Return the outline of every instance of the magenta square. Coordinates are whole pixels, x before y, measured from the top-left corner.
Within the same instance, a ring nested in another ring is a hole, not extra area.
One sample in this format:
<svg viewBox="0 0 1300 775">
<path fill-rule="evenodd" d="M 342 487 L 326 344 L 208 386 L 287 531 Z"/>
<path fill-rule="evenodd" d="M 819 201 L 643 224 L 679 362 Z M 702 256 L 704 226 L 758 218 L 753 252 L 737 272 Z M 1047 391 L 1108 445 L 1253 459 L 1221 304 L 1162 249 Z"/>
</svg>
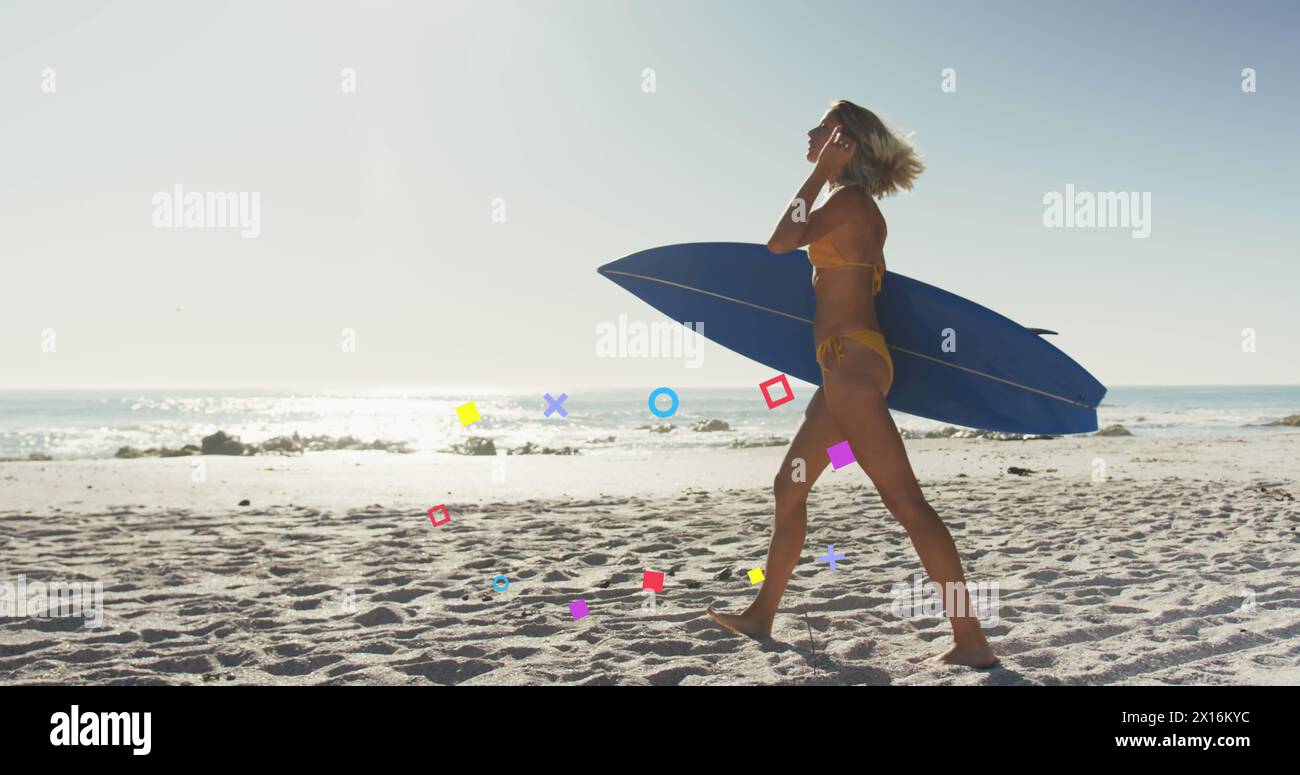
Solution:
<svg viewBox="0 0 1300 775">
<path fill-rule="evenodd" d="M 795 399 L 785 374 L 782 374 L 777 377 L 759 384 L 760 389 L 766 402 L 770 410 Z M 774 401 L 770 395 L 768 389 L 778 383 L 782 385 L 785 395 Z"/>
<path fill-rule="evenodd" d="M 849 442 L 845 440 L 826 449 L 829 456 L 833 468 L 837 470 L 854 462 L 855 458 L 851 449 Z"/>
<path fill-rule="evenodd" d="M 588 607 L 584 599 L 581 599 L 570 602 L 569 606 L 572 616 L 575 621 L 587 616 L 589 613 Z"/>
</svg>

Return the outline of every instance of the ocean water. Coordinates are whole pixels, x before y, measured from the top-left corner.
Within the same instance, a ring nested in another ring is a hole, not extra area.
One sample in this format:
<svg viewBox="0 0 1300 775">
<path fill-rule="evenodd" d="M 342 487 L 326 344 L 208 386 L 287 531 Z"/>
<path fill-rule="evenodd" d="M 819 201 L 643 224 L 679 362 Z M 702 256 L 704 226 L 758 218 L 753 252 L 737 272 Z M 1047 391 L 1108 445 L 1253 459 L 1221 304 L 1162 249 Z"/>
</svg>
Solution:
<svg viewBox="0 0 1300 775">
<path fill-rule="evenodd" d="M 439 450 L 473 435 L 493 438 L 499 452 L 529 442 L 550 447 L 577 446 L 584 455 L 626 455 L 677 449 L 725 447 L 737 438 L 792 437 L 813 390 L 795 387 L 796 400 L 771 410 L 755 388 L 679 390 L 680 404 L 675 416 L 662 420 L 649 414 L 647 389 L 607 390 L 572 393 L 563 404 L 569 416 L 543 416 L 547 404 L 541 395 L 483 395 L 435 393 L 312 394 L 247 391 L 175 391 L 155 392 L 95 391 L 0 392 L 0 456 L 24 456 L 38 452 L 57 458 L 106 458 L 124 445 L 140 448 L 197 444 L 202 437 L 221 429 L 250 443 L 283 434 L 351 436 L 364 440 L 404 441 L 417 450 Z M 1233 387 L 1112 387 L 1098 414 L 1102 427 L 1118 422 L 1139 436 L 1192 437 L 1292 432 L 1298 429 L 1250 427 L 1300 412 L 1300 386 Z M 895 412 L 898 427 L 919 432 L 942 428 L 940 423 Z M 474 400 L 483 419 L 462 427 L 454 407 Z M 734 432 L 692 432 L 688 426 L 706 418 L 727 422 Z M 638 427 L 674 423 L 672 433 L 652 433 Z M 613 435 L 614 442 L 593 442 Z"/>
</svg>

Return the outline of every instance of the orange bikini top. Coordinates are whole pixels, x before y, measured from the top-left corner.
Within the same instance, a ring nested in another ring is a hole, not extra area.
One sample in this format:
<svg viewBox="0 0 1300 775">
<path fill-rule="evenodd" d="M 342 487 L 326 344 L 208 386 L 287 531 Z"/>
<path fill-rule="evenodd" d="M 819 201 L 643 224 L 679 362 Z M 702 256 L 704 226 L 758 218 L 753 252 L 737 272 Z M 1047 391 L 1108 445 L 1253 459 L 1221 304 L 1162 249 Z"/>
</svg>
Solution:
<svg viewBox="0 0 1300 775">
<path fill-rule="evenodd" d="M 871 263 L 851 262 L 835 249 L 830 233 L 808 246 L 808 255 L 811 265 L 818 268 L 828 268 L 850 266 L 869 267 L 873 269 L 872 286 L 871 291 L 873 295 L 880 292 L 884 273 L 883 264 L 876 262 Z M 816 274 L 814 273 L 813 283 L 816 284 Z"/>
</svg>

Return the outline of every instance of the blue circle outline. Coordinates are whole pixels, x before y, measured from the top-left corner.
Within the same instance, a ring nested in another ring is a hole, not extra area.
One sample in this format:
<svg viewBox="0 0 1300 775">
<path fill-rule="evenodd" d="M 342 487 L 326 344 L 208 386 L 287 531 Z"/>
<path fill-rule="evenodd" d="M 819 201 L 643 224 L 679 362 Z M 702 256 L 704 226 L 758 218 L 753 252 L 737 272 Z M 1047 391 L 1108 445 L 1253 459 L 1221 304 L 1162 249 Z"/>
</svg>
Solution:
<svg viewBox="0 0 1300 775">
<path fill-rule="evenodd" d="M 649 396 L 648 403 L 650 412 L 661 419 L 669 418 L 675 414 L 679 406 L 679 399 L 677 393 L 670 388 L 664 387 L 660 387 L 651 392 Z M 662 413 L 656 406 L 655 401 L 658 396 L 663 394 L 670 395 L 672 402 L 670 409 Z"/>
<path fill-rule="evenodd" d="M 502 592 L 507 591 L 509 587 L 509 579 L 503 575 L 498 575 L 492 579 L 492 586 L 495 591 Z M 505 587 L 497 587 L 497 579 L 505 579 Z"/>
</svg>

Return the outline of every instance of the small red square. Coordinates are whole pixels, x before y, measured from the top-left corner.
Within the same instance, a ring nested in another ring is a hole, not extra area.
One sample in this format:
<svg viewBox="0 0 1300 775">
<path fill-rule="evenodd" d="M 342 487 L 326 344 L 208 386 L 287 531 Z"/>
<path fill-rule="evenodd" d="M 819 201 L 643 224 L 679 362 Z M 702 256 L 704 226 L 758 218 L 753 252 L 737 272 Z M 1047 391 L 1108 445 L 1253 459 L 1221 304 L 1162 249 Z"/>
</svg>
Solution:
<svg viewBox="0 0 1300 775">
<path fill-rule="evenodd" d="M 439 506 L 429 509 L 428 514 L 433 526 L 438 526 L 450 521 L 450 517 L 444 504 Z M 445 518 L 440 521 L 435 519 L 434 514 L 439 511 L 441 511 Z"/>
<path fill-rule="evenodd" d="M 647 571 L 644 572 L 642 590 L 648 589 L 661 594 L 663 590 L 664 572 Z"/>
<path fill-rule="evenodd" d="M 759 386 L 769 409 L 773 409 L 794 399 L 793 393 L 788 382 L 786 374 L 782 374 L 777 377 L 762 383 Z M 768 388 L 778 383 L 782 384 L 786 396 L 774 401 L 769 394 Z"/>
</svg>

